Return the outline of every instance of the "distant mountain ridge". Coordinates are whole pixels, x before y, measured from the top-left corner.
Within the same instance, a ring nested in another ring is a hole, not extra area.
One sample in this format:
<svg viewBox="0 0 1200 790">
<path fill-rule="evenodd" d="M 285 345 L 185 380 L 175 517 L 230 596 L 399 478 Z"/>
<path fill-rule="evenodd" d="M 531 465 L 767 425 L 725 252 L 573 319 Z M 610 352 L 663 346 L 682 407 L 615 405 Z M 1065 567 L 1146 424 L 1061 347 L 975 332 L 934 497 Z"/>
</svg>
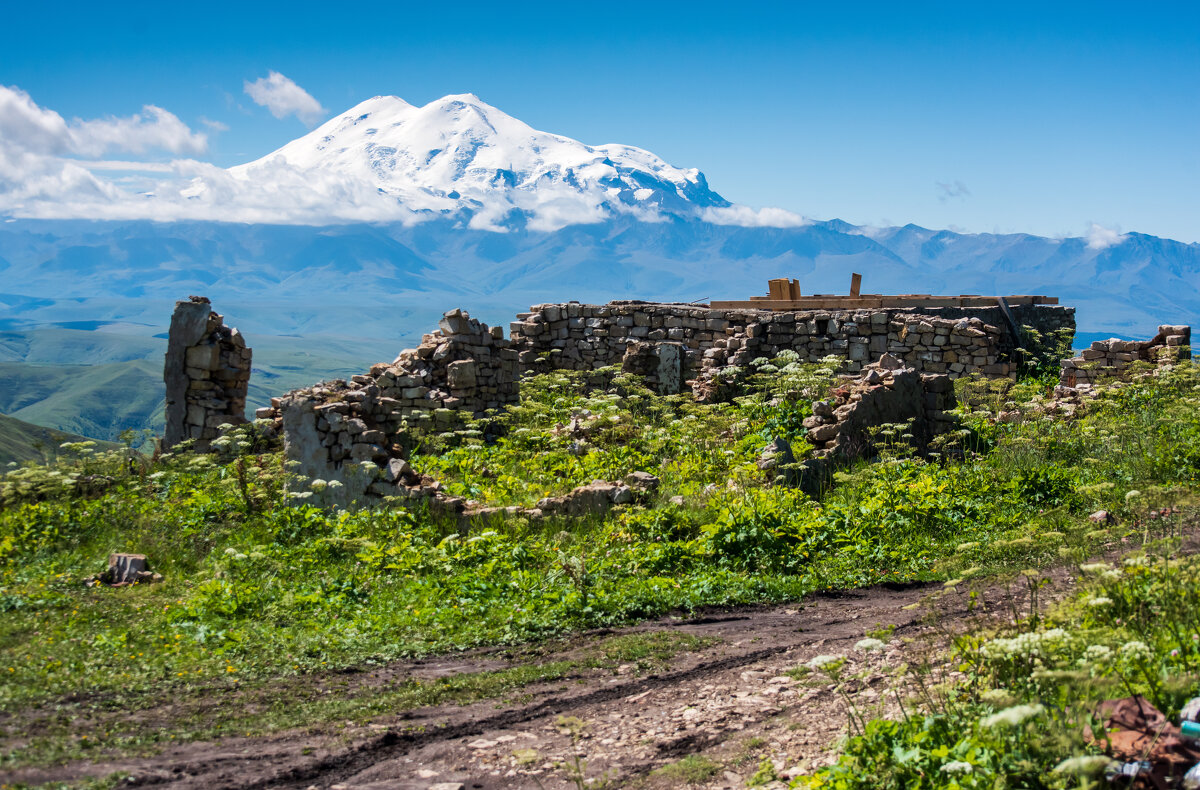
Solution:
<svg viewBox="0 0 1200 790">
<path fill-rule="evenodd" d="M 66 442 L 86 441 L 85 437 L 59 431 L 28 423 L 0 413 L 0 467 L 28 461 L 44 462 L 57 457 L 63 452 L 60 445 Z M 97 443 L 97 449 L 109 449 L 116 446 L 110 443 Z"/>
<path fill-rule="evenodd" d="M 441 311 L 462 305 L 492 323 L 503 324 L 530 303 L 623 298 L 676 301 L 747 297 L 764 291 L 769 277 L 797 277 L 805 293 L 845 293 L 851 270 L 863 273 L 866 292 L 908 293 L 1048 294 L 1077 307 L 1081 331 L 1129 336 L 1150 335 L 1159 323 L 1200 323 L 1200 246 L 1130 233 L 1102 248 L 1080 238 L 1052 239 L 1022 234 L 961 234 L 909 226 L 871 230 L 834 220 L 789 228 L 724 226 L 696 219 L 647 222 L 626 216 L 544 232 L 527 230 L 502 233 L 472 229 L 451 218 L 416 224 L 362 224 L 321 227 L 229 224 L 17 220 L 0 225 L 0 330 L 69 325 L 78 328 L 125 322 L 162 332 L 173 300 L 194 293 L 206 294 L 248 335 L 333 335 L 410 342 L 431 326 Z"/>
</svg>

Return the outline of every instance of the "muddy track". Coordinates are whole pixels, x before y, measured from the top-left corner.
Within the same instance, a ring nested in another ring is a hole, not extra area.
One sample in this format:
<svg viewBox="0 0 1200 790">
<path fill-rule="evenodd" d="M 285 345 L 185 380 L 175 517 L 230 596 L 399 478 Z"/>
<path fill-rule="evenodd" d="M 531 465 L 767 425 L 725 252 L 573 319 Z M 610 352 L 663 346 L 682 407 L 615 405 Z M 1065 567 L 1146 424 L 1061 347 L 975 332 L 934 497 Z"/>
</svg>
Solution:
<svg viewBox="0 0 1200 790">
<path fill-rule="evenodd" d="M 503 730 L 538 719 L 568 714 L 583 707 L 600 705 L 689 680 L 755 663 L 789 649 L 785 646 L 777 646 L 700 665 L 686 671 L 649 676 L 644 679 L 569 697 L 551 697 L 532 706 L 510 710 L 489 718 L 462 722 L 430 730 L 397 732 L 389 731 L 373 741 L 324 759 L 311 766 L 285 771 L 278 775 L 252 784 L 240 785 L 243 790 L 295 786 L 306 787 L 318 780 L 323 784 L 336 784 L 377 764 L 436 741 L 447 741 L 482 734 L 491 730 Z"/>
</svg>

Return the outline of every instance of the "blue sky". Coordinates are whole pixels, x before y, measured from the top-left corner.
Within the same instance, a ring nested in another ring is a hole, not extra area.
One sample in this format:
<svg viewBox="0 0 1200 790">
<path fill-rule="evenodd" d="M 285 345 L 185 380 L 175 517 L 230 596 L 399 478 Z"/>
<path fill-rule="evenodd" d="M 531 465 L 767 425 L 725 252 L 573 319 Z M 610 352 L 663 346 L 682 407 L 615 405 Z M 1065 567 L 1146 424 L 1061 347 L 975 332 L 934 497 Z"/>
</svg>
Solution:
<svg viewBox="0 0 1200 790">
<path fill-rule="evenodd" d="M 147 105 L 162 107 L 208 139 L 206 149 L 188 155 L 224 167 L 257 158 L 309 130 L 297 117 L 276 118 L 244 92 L 243 85 L 278 71 L 308 92 L 331 115 L 376 94 L 396 94 L 417 105 L 446 94 L 470 92 L 533 126 L 593 143 L 619 142 L 647 148 L 679 167 L 698 167 L 725 198 L 755 207 L 777 206 L 815 218 L 986 231 L 1081 235 L 1093 224 L 1193 241 L 1200 238 L 1200 13 L 1185 4 L 948 4 L 666 3 L 382 4 L 293 3 L 275 6 L 241 3 L 6 4 L 0 35 L 0 85 L 20 88 L 39 106 L 73 120 L 131 116 Z"/>
</svg>

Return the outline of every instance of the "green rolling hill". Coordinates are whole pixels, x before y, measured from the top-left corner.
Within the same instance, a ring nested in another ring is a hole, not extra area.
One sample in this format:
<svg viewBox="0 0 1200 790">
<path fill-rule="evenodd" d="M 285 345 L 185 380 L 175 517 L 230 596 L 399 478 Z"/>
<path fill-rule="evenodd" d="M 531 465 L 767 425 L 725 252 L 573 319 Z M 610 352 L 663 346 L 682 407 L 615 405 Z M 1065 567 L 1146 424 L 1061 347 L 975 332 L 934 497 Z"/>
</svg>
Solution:
<svg viewBox="0 0 1200 790">
<path fill-rule="evenodd" d="M 58 455 L 60 445 L 65 442 L 85 440 L 84 437 L 32 424 L 0 413 L 0 466 L 27 461 L 45 461 Z"/>
</svg>

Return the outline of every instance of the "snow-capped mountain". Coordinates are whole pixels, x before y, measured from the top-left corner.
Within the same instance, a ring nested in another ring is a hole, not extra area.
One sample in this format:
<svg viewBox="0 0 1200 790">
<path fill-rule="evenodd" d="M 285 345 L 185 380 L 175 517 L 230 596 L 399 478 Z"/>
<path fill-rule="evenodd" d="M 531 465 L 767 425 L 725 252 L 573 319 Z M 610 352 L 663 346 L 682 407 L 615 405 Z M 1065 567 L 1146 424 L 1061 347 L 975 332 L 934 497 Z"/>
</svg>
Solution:
<svg viewBox="0 0 1200 790">
<path fill-rule="evenodd" d="M 729 203 L 709 188 L 700 170 L 675 168 L 647 150 L 616 144 L 590 146 L 567 137 L 539 131 L 470 94 L 447 96 L 419 107 L 392 95 L 371 98 L 261 159 L 230 169 L 230 174 L 241 181 L 269 181 L 285 170 L 345 178 L 357 185 L 369 185 L 408 210 L 427 216 L 464 215 L 472 228 L 496 230 L 522 227 L 544 232 L 575 224 L 595 223 L 622 214 L 649 221 L 673 217 L 696 217 L 705 209 L 728 207 Z"/>
</svg>

